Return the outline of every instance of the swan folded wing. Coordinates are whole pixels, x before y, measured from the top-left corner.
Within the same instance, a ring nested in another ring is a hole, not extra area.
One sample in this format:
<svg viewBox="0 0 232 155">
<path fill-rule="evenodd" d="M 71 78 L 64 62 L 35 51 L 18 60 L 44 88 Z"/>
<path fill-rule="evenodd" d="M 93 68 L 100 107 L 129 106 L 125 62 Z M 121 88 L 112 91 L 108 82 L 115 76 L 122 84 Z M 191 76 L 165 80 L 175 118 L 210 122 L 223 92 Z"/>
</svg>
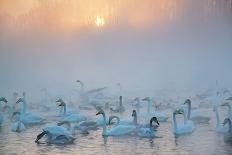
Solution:
<svg viewBox="0 0 232 155">
<path fill-rule="evenodd" d="M 50 126 L 42 130 L 47 131 L 51 134 L 51 135 L 55 137 L 61 135 L 70 136 L 71 135 L 69 131 L 65 128 L 63 127 L 57 126 L 53 125 L 55 126 Z"/>
<path fill-rule="evenodd" d="M 87 120 L 85 119 L 87 118 L 81 115 L 76 114 L 72 114 L 68 116 L 63 119 L 63 121 L 74 122 L 79 122 Z"/>
<path fill-rule="evenodd" d="M 192 133 L 193 132 L 195 128 L 192 122 L 190 121 L 189 120 L 186 124 L 182 125 L 181 124 L 175 132 L 177 134 L 183 134 Z"/>
<path fill-rule="evenodd" d="M 119 125 L 115 127 L 110 131 L 110 135 L 115 136 L 125 135 L 130 134 L 134 132 L 136 128 L 135 126 L 123 125 Z"/>
<path fill-rule="evenodd" d="M 146 138 L 150 138 L 155 137 L 154 131 L 150 131 L 152 130 L 149 128 L 141 128 L 139 129 L 137 135 L 138 133 L 138 136 Z"/>
<path fill-rule="evenodd" d="M 23 122 L 26 124 L 30 124 L 43 123 L 44 119 L 43 119 L 39 116 L 29 113 L 27 113 L 23 116 L 22 121 Z"/>
<path fill-rule="evenodd" d="M 18 126 L 18 122 L 16 122 L 12 124 L 11 127 L 11 131 L 14 132 L 18 132 L 26 130 L 26 129 L 23 123 L 20 123 L 19 128 Z"/>
</svg>

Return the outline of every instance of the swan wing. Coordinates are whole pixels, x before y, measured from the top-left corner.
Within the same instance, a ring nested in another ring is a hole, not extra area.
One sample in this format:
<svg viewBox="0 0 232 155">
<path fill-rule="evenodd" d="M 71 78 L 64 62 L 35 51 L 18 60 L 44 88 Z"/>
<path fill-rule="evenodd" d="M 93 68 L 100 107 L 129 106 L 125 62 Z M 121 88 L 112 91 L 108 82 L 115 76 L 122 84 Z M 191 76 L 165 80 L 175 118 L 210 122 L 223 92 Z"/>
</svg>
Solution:
<svg viewBox="0 0 232 155">
<path fill-rule="evenodd" d="M 118 136 L 130 134 L 135 131 L 136 127 L 131 125 L 119 125 L 113 128 L 112 129 L 110 132 L 108 132 L 109 135 L 114 136 Z"/>
</svg>

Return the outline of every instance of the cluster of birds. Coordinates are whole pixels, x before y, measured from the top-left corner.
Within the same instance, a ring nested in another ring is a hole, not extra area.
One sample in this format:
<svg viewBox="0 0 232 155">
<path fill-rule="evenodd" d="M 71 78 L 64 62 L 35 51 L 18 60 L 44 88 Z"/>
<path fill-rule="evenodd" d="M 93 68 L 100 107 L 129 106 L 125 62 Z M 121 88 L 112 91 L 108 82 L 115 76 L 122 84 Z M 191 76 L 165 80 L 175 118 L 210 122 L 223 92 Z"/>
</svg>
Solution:
<svg viewBox="0 0 232 155">
<path fill-rule="evenodd" d="M 124 136 L 129 135 L 138 136 L 144 138 L 155 138 L 156 134 L 159 129 L 160 123 L 167 122 L 170 116 L 164 112 L 152 111 L 153 102 L 151 98 L 147 97 L 141 100 L 138 97 L 133 100 L 133 108 L 131 117 L 126 118 L 119 117 L 128 109 L 123 105 L 122 96 L 119 96 L 119 105 L 115 108 L 110 108 L 110 104 L 108 102 L 103 106 L 95 105 L 93 106 L 97 111 L 95 120 L 89 119 L 87 115 L 80 114 L 69 109 L 63 99 L 56 100 L 57 105 L 62 108 L 57 117 L 57 124 L 49 125 L 41 130 L 43 131 L 37 135 L 35 142 L 37 143 L 64 144 L 72 143 L 76 140 L 75 135 L 78 130 L 82 134 L 88 134 L 92 130 L 97 130 L 102 126 L 102 136 Z M 32 125 L 37 125 L 46 124 L 47 120 L 32 112 L 29 112 L 26 97 L 26 93 L 23 93 L 23 96 L 16 101 L 13 106 L 8 105 L 8 100 L 4 97 L 0 98 L 1 105 L 0 120 L 0 126 L 4 126 L 4 121 L 9 118 L 11 121 L 11 128 L 12 132 L 22 132 Z M 176 135 L 191 134 L 196 128 L 195 124 L 208 124 L 211 118 L 194 112 L 197 110 L 193 110 L 190 99 L 187 99 L 184 103 L 177 107 L 172 109 L 173 133 Z M 227 116 L 221 124 L 218 109 L 219 105 L 212 106 L 215 113 L 217 122 L 216 127 L 216 131 L 225 135 L 225 140 L 232 143 L 232 111 L 231 106 L 232 96 L 226 99 L 227 102 L 220 105 L 228 107 L 228 111 Z M 141 105 L 140 101 L 147 102 L 147 112 L 140 113 L 140 111 L 143 106 Z M 183 122 L 177 120 L 177 115 L 183 115 Z M 21 104 L 20 108 L 17 112 L 15 106 Z M 108 118 L 106 111 L 109 111 L 110 116 Z M 77 80 L 83 86 L 84 84 Z M 42 138 L 45 141 L 41 142 Z M 120 116 L 116 115 L 120 113 Z M 142 119 L 143 121 L 138 121 Z M 107 127 L 110 126 L 110 129 Z"/>
</svg>

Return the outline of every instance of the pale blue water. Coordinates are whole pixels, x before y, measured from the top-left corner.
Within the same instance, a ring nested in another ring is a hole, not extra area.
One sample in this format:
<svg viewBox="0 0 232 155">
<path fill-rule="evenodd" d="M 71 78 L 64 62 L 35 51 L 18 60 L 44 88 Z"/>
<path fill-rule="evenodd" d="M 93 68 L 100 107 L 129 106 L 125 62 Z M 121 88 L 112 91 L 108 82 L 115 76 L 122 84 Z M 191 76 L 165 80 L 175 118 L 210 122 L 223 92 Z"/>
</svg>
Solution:
<svg viewBox="0 0 232 155">
<path fill-rule="evenodd" d="M 209 125 L 197 125 L 195 130 L 192 134 L 183 136 L 175 137 L 172 132 L 172 119 L 171 117 L 167 123 L 162 123 L 158 129 L 157 136 L 160 138 L 149 139 L 136 137 L 132 136 L 120 137 L 113 137 L 103 138 L 101 134 L 102 130 L 101 128 L 96 131 L 91 131 L 89 135 L 84 135 L 78 134 L 74 136 L 77 138 L 74 144 L 67 145 L 63 146 L 56 145 L 38 144 L 34 143 L 36 136 L 40 133 L 42 129 L 45 125 L 38 126 L 28 127 L 26 131 L 21 133 L 15 133 L 10 131 L 9 123 L 5 122 L 5 125 L 1 128 L 0 135 L 0 154 L 24 154 L 28 155 L 39 154 L 104 154 L 116 155 L 121 154 L 151 154 L 155 155 L 178 154 L 184 155 L 193 154 L 215 155 L 222 154 L 226 155 L 232 153 L 232 144 L 228 144 L 224 142 L 224 135 L 216 133 L 214 129 L 215 125 L 215 116 L 211 108 L 203 111 L 212 117 Z M 56 123 L 56 121 L 52 121 L 52 117 L 48 117 L 53 114 L 48 112 L 47 117 L 48 123 Z M 94 110 L 90 114 L 92 118 L 95 112 Z"/>
</svg>

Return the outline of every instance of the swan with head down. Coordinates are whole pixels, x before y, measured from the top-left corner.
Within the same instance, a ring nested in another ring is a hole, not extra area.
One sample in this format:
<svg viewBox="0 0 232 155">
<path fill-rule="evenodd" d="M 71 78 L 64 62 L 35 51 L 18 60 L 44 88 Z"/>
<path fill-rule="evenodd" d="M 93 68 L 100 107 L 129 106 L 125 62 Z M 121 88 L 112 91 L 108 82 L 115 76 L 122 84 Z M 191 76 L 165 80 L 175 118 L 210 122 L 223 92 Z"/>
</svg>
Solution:
<svg viewBox="0 0 232 155">
<path fill-rule="evenodd" d="M 52 126 L 49 126 L 43 129 L 43 131 L 39 134 L 38 134 L 36 139 L 35 142 L 36 143 L 40 144 L 41 143 L 40 140 L 41 139 L 45 136 L 46 140 L 44 141 L 49 144 L 59 144 L 61 145 L 73 143 L 75 139 L 69 131 L 65 128 L 61 126 L 54 125 L 50 125 Z"/>
<path fill-rule="evenodd" d="M 132 125 L 118 125 L 114 127 L 110 130 L 107 130 L 106 127 L 106 119 L 105 112 L 102 110 L 101 110 L 95 115 L 102 115 L 103 117 L 104 122 L 103 126 L 103 130 L 102 135 L 105 136 L 119 136 L 130 135 L 134 133 L 136 129 L 136 126 Z"/>
</svg>

